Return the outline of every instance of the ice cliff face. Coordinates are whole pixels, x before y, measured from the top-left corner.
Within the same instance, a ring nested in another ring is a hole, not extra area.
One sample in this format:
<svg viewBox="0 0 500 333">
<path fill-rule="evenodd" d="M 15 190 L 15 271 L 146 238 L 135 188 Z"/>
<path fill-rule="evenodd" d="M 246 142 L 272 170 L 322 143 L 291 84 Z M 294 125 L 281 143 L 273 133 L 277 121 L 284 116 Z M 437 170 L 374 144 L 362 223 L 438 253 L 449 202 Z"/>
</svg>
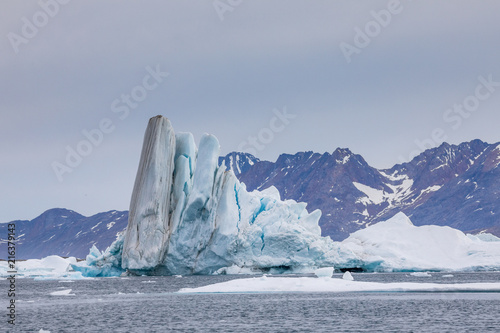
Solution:
<svg viewBox="0 0 500 333">
<path fill-rule="evenodd" d="M 226 267 L 236 266 L 241 268 L 262 269 L 278 268 L 283 269 L 332 264 L 325 255 L 331 248 L 332 240 L 322 237 L 318 224 L 321 214 L 319 210 L 309 214 L 304 203 L 297 203 L 293 200 L 281 201 L 279 193 L 274 187 L 262 192 L 247 192 L 245 185 L 239 182 L 232 171 L 226 171 L 224 165 L 218 166 L 220 147 L 216 137 L 209 135 L 203 135 L 197 151 L 192 134 L 186 133 L 175 134 L 168 119 L 158 116 L 150 120 L 146 132 L 138 171 L 131 200 L 129 220 L 126 233 L 111 246 L 114 250 L 103 254 L 90 252 L 87 262 L 90 266 L 110 268 L 110 263 L 132 272 L 155 274 L 209 274 Z"/>
</svg>

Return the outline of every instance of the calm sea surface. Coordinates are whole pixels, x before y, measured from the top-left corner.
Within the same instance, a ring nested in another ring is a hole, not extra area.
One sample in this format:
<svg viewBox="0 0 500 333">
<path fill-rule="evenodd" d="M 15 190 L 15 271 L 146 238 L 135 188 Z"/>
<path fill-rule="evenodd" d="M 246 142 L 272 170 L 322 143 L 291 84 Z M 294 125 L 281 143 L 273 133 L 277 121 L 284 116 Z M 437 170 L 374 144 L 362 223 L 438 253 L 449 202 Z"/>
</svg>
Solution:
<svg viewBox="0 0 500 333">
<path fill-rule="evenodd" d="M 31 279 L 18 279 L 16 287 L 18 291 L 16 306 L 17 316 L 15 330 L 7 322 L 7 281 L 2 280 L 0 284 L 2 290 L 2 321 L 0 329 L 5 332 L 37 332 L 41 329 L 57 332 L 500 332 L 500 293 L 296 293 L 274 294 L 219 294 L 187 295 L 175 294 L 180 288 L 201 286 L 249 276 L 193 276 L 180 278 L 172 277 L 151 277 L 105 278 L 71 282 L 49 281 L 35 281 Z M 414 277 L 404 273 L 378 274 L 353 274 L 355 280 L 381 282 L 435 282 L 439 283 L 500 282 L 500 273 L 452 273 L 454 277 L 444 277 L 445 273 L 432 273 L 432 277 Z M 73 296 L 50 296 L 53 291 L 72 289 Z M 333 278 L 342 278 L 339 273 Z"/>
</svg>

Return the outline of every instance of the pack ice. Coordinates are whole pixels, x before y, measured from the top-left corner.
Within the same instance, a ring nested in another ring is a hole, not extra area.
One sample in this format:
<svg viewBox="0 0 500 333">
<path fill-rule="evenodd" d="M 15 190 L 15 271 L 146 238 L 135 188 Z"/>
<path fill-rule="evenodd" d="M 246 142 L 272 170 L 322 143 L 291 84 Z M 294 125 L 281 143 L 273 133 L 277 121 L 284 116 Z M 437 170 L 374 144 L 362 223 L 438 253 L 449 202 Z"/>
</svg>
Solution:
<svg viewBox="0 0 500 333">
<path fill-rule="evenodd" d="M 318 210 L 308 214 L 305 203 L 298 203 L 292 200 L 281 201 L 278 189 L 272 187 L 263 191 L 248 192 L 244 184 L 240 183 L 232 171 L 225 171 L 225 166 L 218 166 L 220 151 L 219 141 L 213 136 L 206 134 L 201 139 L 197 150 L 191 133 L 175 133 L 168 119 L 159 116 L 149 119 L 131 201 L 128 227 L 106 251 L 101 252 L 93 246 L 84 264 L 73 265 L 74 269 L 88 276 L 114 276 L 126 271 L 136 274 L 177 275 L 226 273 L 231 274 L 255 271 L 286 272 L 313 272 L 316 268 L 327 267 L 373 271 L 477 270 L 500 269 L 500 242 L 493 235 L 469 236 L 449 227 L 428 226 L 416 227 L 402 212 L 389 220 L 356 232 L 342 242 L 334 242 L 328 237 L 322 237 L 318 222 L 322 213 Z"/>
</svg>

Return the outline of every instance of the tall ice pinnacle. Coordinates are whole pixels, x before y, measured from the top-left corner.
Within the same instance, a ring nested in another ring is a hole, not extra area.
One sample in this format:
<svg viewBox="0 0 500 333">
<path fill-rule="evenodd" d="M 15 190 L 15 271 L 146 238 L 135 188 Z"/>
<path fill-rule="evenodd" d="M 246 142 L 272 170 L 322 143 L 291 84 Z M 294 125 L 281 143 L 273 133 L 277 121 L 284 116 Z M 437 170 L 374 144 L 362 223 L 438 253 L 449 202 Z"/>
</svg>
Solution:
<svg viewBox="0 0 500 333">
<path fill-rule="evenodd" d="M 151 269 L 159 265 L 163 260 L 168 242 L 170 223 L 169 219 L 170 207 L 170 199 L 172 184 L 172 176 L 174 169 L 174 163 L 176 140 L 174 131 L 169 120 L 160 115 L 150 119 L 146 131 L 139 165 L 131 200 L 128 225 L 124 243 L 122 259 L 122 267 L 130 269 Z"/>
</svg>

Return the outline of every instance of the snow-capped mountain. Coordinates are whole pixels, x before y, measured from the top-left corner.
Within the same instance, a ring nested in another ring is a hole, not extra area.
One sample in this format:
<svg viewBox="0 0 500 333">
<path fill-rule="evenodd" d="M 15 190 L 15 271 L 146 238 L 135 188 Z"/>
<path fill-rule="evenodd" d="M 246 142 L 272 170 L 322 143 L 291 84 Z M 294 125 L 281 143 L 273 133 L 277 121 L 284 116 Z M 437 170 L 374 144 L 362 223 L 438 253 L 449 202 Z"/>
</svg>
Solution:
<svg viewBox="0 0 500 333">
<path fill-rule="evenodd" d="M 99 248 L 107 248 L 116 238 L 116 234 L 121 231 L 127 226 L 128 212 L 124 211 L 112 211 L 101 213 L 88 217 L 83 216 L 71 210 L 57 208 L 48 210 L 33 220 L 15 221 L 16 237 L 16 260 L 44 258 L 49 255 L 72 256 L 83 259 L 89 253 L 89 249 L 94 244 Z M 6 243 L 2 236 L 0 243 L 0 259 L 6 259 L 7 255 Z M 0 223 L 0 235 L 7 235 L 8 223 Z"/>
<path fill-rule="evenodd" d="M 261 160 L 248 153 L 243 153 L 233 152 L 223 157 L 219 157 L 219 165 L 222 165 L 223 162 L 227 168 L 233 170 L 234 174 L 237 176 L 248 171 L 251 168 L 257 163 L 261 162 Z"/>
<path fill-rule="evenodd" d="M 451 226 L 460 230 L 480 232 L 486 230 L 497 234 L 500 221 L 500 144 L 488 144 L 479 140 L 475 140 L 457 145 L 443 144 L 436 148 L 428 150 L 416 157 L 409 163 L 399 164 L 390 169 L 379 170 L 368 165 L 364 158 L 346 149 L 338 149 L 331 153 L 320 154 L 311 152 L 303 152 L 292 155 L 285 154 L 280 156 L 276 162 L 259 161 L 250 166 L 238 165 L 241 170 L 248 169 L 237 177 L 251 190 L 276 186 L 284 199 L 291 199 L 307 202 L 309 210 L 321 209 L 323 213 L 320 223 L 324 235 L 328 235 L 337 240 L 343 239 L 353 232 L 374 223 L 390 218 L 398 212 L 403 211 L 418 225 L 430 224 Z"/>
</svg>

